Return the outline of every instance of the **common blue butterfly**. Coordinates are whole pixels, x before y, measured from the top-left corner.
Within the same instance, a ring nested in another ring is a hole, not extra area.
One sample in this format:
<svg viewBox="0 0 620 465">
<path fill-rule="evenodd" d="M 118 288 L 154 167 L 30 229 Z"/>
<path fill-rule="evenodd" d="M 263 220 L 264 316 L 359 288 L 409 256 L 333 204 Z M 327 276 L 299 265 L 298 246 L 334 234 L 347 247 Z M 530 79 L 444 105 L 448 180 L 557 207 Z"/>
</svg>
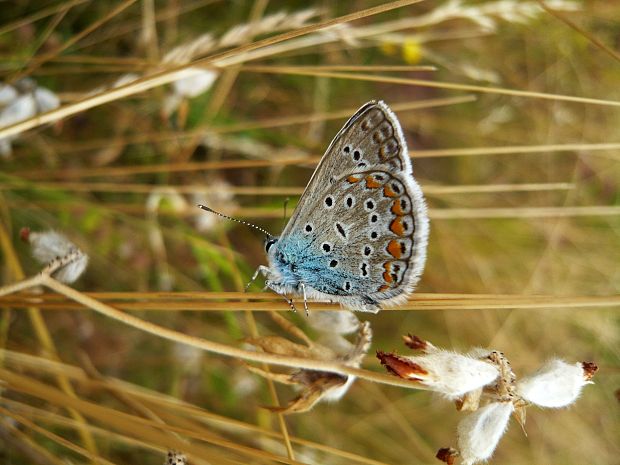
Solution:
<svg viewBox="0 0 620 465">
<path fill-rule="evenodd" d="M 405 140 L 398 119 L 383 101 L 371 101 L 362 106 L 346 123 L 328 147 L 280 237 L 268 237 L 265 245 L 269 266 L 260 265 L 252 280 L 262 273 L 266 278 L 266 287 L 283 296 L 302 296 L 307 312 L 307 298 L 337 302 L 350 309 L 377 313 L 382 305 L 403 303 L 413 290 L 424 268 L 429 230 L 427 211 L 422 191 L 414 178 Z M 293 309 L 292 300 L 287 299 Z"/>
</svg>

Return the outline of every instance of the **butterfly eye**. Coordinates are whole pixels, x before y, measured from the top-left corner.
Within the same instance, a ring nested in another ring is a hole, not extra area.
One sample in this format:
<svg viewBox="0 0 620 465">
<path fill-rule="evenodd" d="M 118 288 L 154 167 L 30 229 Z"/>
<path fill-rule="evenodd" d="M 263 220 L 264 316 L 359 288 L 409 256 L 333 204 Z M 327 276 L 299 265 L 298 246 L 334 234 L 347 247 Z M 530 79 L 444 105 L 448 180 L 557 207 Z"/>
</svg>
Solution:
<svg viewBox="0 0 620 465">
<path fill-rule="evenodd" d="M 268 253 L 272 245 L 273 246 L 277 241 L 277 239 L 270 239 L 265 242 L 265 251 Z"/>
</svg>

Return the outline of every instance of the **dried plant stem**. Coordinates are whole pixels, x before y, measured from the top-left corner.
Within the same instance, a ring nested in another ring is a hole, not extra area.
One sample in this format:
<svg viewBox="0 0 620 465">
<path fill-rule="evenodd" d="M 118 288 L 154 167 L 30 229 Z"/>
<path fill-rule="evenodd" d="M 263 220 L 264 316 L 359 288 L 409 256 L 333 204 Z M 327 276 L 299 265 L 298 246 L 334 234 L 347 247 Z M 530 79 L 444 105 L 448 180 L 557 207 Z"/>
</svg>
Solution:
<svg viewBox="0 0 620 465">
<path fill-rule="evenodd" d="M 48 275 L 39 274 L 30 280 L 31 286 L 43 285 L 63 295 L 68 298 L 110 318 L 148 333 L 176 342 L 214 353 L 247 361 L 271 364 L 288 367 L 330 372 L 358 377 L 367 380 L 392 385 L 420 389 L 425 388 L 417 383 L 400 380 L 393 377 L 366 370 L 349 367 L 335 362 L 283 356 L 245 350 L 177 332 L 140 319 L 116 309 L 57 281 Z M 7 294 L 4 290 L 0 288 L 0 296 Z"/>
<path fill-rule="evenodd" d="M 225 233 L 222 233 L 221 236 L 224 249 L 233 270 L 233 278 L 238 292 L 243 292 L 245 285 L 241 276 L 241 273 L 237 266 L 234 255 L 232 253 L 232 248 L 229 240 Z M 282 434 L 284 444 L 286 448 L 288 456 L 291 460 L 295 460 L 295 456 L 290 437 L 283 413 L 279 412 L 276 413 Z M 248 310 L 245 313 L 248 326 L 252 337 L 257 339 L 259 336 L 258 327 L 252 311 Z M 268 378 L 266 380 L 275 407 L 280 405 L 274 381 Z M 262 364 L 262 369 L 268 372 L 270 371 L 268 364 Z"/>
<path fill-rule="evenodd" d="M 53 375 L 60 372 L 65 374 L 88 389 L 105 389 L 111 391 L 123 392 L 132 397 L 139 399 L 162 417 L 167 417 L 170 423 L 182 416 L 188 416 L 202 424 L 209 424 L 209 433 L 213 433 L 213 426 L 222 424 L 227 431 L 233 429 L 253 435 L 257 434 L 281 440 L 283 438 L 281 433 L 263 428 L 254 424 L 244 422 L 215 414 L 171 396 L 150 390 L 115 378 L 107 377 L 97 381 L 87 378 L 82 370 L 73 366 L 43 358 L 23 353 L 4 350 L 0 354 L 8 360 L 18 369 Z M 22 412 L 32 418 L 66 426 L 75 427 L 75 421 L 34 407 L 3 398 L 2 403 L 15 411 Z M 385 463 L 298 437 L 291 437 L 291 442 L 307 447 L 319 450 L 329 454 L 353 461 L 370 465 L 386 465 Z M 113 435 L 120 440 L 128 441 L 132 444 L 153 449 L 152 445 L 123 436 Z M 104 435 L 109 438 L 113 433 L 88 424 L 89 429 L 96 434 Z M 199 434 L 203 428 L 195 425 L 189 428 Z"/>
<path fill-rule="evenodd" d="M 298 67 L 283 67 L 249 66 L 245 68 L 254 72 L 261 72 L 271 74 L 288 74 L 308 76 L 315 76 L 366 81 L 436 88 L 495 94 L 560 101 L 566 101 L 570 102 L 612 106 L 620 106 L 620 101 L 608 100 L 540 92 L 517 90 L 504 88 L 455 83 L 431 81 L 427 80 L 374 75 L 317 71 L 310 69 L 301 69 Z"/>
<path fill-rule="evenodd" d="M 234 465 L 240 465 L 238 461 L 228 459 L 220 452 L 213 448 L 207 448 L 202 445 L 183 441 L 167 433 L 171 431 L 232 450 L 248 456 L 294 465 L 304 465 L 299 462 L 267 452 L 222 439 L 214 435 L 199 435 L 188 429 L 170 426 L 165 426 L 166 432 L 161 431 L 164 427 L 160 424 L 91 402 L 69 396 L 34 379 L 0 368 L 0 378 L 6 382 L 9 388 L 40 398 L 54 405 L 61 405 L 78 410 L 85 415 L 108 427 L 113 428 L 132 437 L 138 437 L 152 444 L 161 444 L 174 449 L 180 450 L 205 460 L 219 460 L 218 463 Z"/>
<path fill-rule="evenodd" d="M 579 26 L 575 23 L 554 9 L 547 6 L 543 0 L 536 0 L 537 2 L 545 11 L 564 23 L 583 36 L 593 44 L 613 58 L 615 60 L 620 62 L 620 54 L 619 54 L 608 46 L 602 42 L 593 35 Z"/>
<path fill-rule="evenodd" d="M 71 442 L 66 439 L 51 432 L 46 429 L 39 426 L 25 417 L 0 406 L 0 414 L 6 417 L 11 418 L 33 431 L 73 451 L 97 464 L 112 465 L 117 465 L 100 456 L 96 455 L 85 449 Z"/>
<path fill-rule="evenodd" d="M 157 72 L 124 85 L 85 98 L 79 101 L 38 115 L 34 117 L 0 129 L 0 137 L 5 137 L 17 134 L 32 128 L 58 120 L 79 112 L 160 86 L 177 80 L 180 72 L 184 72 L 184 77 L 188 77 L 189 69 L 196 66 L 209 65 L 229 66 L 247 60 L 245 53 L 315 32 L 337 25 L 353 21 L 423 1 L 424 0 L 396 0 L 388 3 L 356 12 L 316 24 L 303 27 L 264 39 L 186 64 L 175 66 L 163 71 Z"/>
<path fill-rule="evenodd" d="M 184 311 L 268 311 L 289 312 L 291 307 L 279 296 L 269 293 L 208 292 L 148 293 L 97 292 L 80 294 L 109 304 L 124 311 L 163 311 L 167 312 Z M 388 307 L 382 311 L 427 311 L 450 310 L 518 309 L 602 308 L 620 306 L 620 295 L 598 296 L 575 296 L 480 294 L 436 294 L 416 293 L 404 304 L 395 308 Z M 24 307 L 35 305 L 42 310 L 81 310 L 84 306 L 61 295 L 48 293 L 33 295 L 25 294 L 9 295 L 4 291 L 7 287 L 0 288 L 0 305 L 15 307 Z M 311 311 L 339 310 L 337 305 L 312 301 Z"/>
<path fill-rule="evenodd" d="M 239 169 L 307 164 L 314 165 L 320 160 L 320 156 L 304 157 L 282 157 L 270 160 L 252 160 L 242 159 L 213 162 L 205 162 L 162 164 L 146 166 L 132 166 L 80 169 L 70 169 L 60 172 L 38 170 L 18 171 L 11 174 L 27 179 L 47 179 L 55 177 L 72 178 L 104 177 L 111 176 L 126 176 L 134 174 L 140 174 L 164 172 L 184 172 L 221 169 Z M 558 144 L 523 146 L 489 147 L 453 148 L 413 151 L 411 155 L 413 159 L 458 156 L 510 155 L 552 152 L 585 152 L 614 151 L 620 149 L 620 143 L 596 143 L 588 144 Z M 75 151 L 94 149 L 102 145 L 104 141 L 96 141 L 96 143 L 74 147 Z M 108 145 L 125 145 L 131 143 L 140 143 L 141 137 L 112 143 Z M 162 136 L 163 141 L 174 136 Z"/>
<path fill-rule="evenodd" d="M 10 179 L 0 186 L 0 191 L 7 190 L 58 190 L 76 192 L 102 192 L 150 194 L 160 192 L 174 192 L 184 194 L 217 192 L 221 189 L 201 184 L 197 185 L 185 184 L 176 185 L 154 184 L 87 182 L 63 182 L 27 183 L 19 179 Z M 506 184 L 458 185 L 425 185 L 422 181 L 423 191 L 427 196 L 438 195 L 515 192 L 561 191 L 574 189 L 575 185 L 571 183 L 528 183 Z M 229 191 L 233 194 L 239 196 L 293 196 L 302 194 L 304 187 L 243 186 L 230 186 Z"/>
<path fill-rule="evenodd" d="M 0 28 L 0 35 L 1 35 L 29 24 L 67 9 L 69 9 L 74 6 L 90 1 L 88 0 L 74 0 L 65 3 L 61 3 L 44 9 L 6 25 Z"/>
<path fill-rule="evenodd" d="M 11 81 L 14 81 L 22 77 L 31 74 L 36 69 L 52 58 L 58 55 L 98 28 L 103 24 L 118 15 L 137 0 L 126 0 L 125 2 L 119 5 L 106 15 L 89 26 L 80 32 L 71 36 L 66 42 L 56 49 L 50 52 L 35 58 L 28 66 L 26 69 L 11 77 Z"/>
<path fill-rule="evenodd" d="M 429 217 L 434 220 L 491 219 L 514 219 L 599 217 L 620 216 L 620 206 L 610 205 L 589 205 L 591 206 L 555 207 L 515 207 L 493 208 L 437 208 L 429 209 Z M 282 219 L 282 208 L 240 208 L 235 210 L 229 210 L 223 209 L 222 212 L 243 219 Z M 126 214 L 144 215 L 145 209 L 142 204 L 131 205 L 126 203 L 106 203 L 105 208 L 112 212 L 120 212 Z M 62 203 L 41 201 L 36 203 L 38 208 L 45 208 L 50 210 L 65 209 L 73 205 L 79 208 L 83 208 L 84 204 L 83 200 L 76 199 L 71 201 L 66 201 Z M 168 210 L 159 212 L 159 216 L 191 216 L 195 214 L 194 207 L 187 206 L 185 210 L 174 211 Z M 31 204 L 17 201 L 8 203 L 11 207 L 24 208 L 32 208 Z M 103 208 L 103 204 L 97 207 Z"/>
<path fill-rule="evenodd" d="M 350 108 L 345 110 L 299 115 L 291 115 L 223 126 L 207 126 L 199 127 L 190 131 L 163 133 L 153 133 L 139 134 L 116 141 L 111 141 L 107 139 L 93 140 L 82 142 L 74 142 L 70 144 L 57 144 L 58 148 L 66 153 L 71 153 L 76 151 L 100 149 L 104 147 L 123 146 L 129 144 L 158 142 L 188 138 L 198 135 L 215 134 L 225 134 L 258 129 L 264 129 L 311 123 L 311 122 L 343 119 L 347 118 L 358 109 Z M 476 95 L 460 95 L 459 96 L 417 100 L 396 103 L 391 106 L 392 110 L 398 112 L 423 109 L 472 102 L 476 100 Z M 275 163 L 269 159 L 268 163 Z"/>
<path fill-rule="evenodd" d="M 39 309 L 33 306 L 28 306 L 28 315 L 36 336 L 44 352 L 50 357 L 59 360 L 58 353 L 54 343 Z M 36 282 L 42 278 L 43 274 L 27 279 L 20 264 L 7 232 L 3 225 L 0 224 L 0 247 L 4 253 L 6 261 L 14 276 L 19 280 L 28 282 L 29 287 L 37 286 Z M 96 444 L 92 436 L 85 426 L 87 421 L 80 413 L 73 409 L 69 409 L 69 414 L 80 424 L 79 433 L 82 440 L 86 448 L 92 456 L 97 456 L 98 452 Z M 68 395 L 77 398 L 77 396 L 72 386 L 66 377 L 62 375 L 57 375 L 56 380 L 59 387 Z M 0 295 L 3 295 L 3 289 L 0 289 Z"/>
<path fill-rule="evenodd" d="M 67 465 L 65 462 L 51 453 L 27 434 L 23 432 L 13 424 L 7 416 L 0 421 L 0 439 L 4 440 L 6 444 L 12 446 L 9 448 L 18 450 L 31 459 L 33 463 L 40 464 Z"/>
</svg>

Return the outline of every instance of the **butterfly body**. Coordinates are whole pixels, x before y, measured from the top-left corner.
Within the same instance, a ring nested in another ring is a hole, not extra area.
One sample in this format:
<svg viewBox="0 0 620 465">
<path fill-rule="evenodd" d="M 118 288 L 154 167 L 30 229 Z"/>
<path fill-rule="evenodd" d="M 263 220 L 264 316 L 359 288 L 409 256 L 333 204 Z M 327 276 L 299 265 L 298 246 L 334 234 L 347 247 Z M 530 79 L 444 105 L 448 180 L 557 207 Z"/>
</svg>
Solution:
<svg viewBox="0 0 620 465">
<path fill-rule="evenodd" d="M 382 304 L 399 303 L 411 293 L 424 267 L 429 226 L 422 192 L 413 177 L 405 141 L 397 119 L 385 103 L 372 101 L 366 104 L 347 122 L 330 145 L 314 173 L 291 218 L 280 237 L 269 240 L 266 245 L 269 267 L 260 267 L 258 271 L 266 274 L 266 286 L 282 295 L 303 295 L 311 298 L 338 302 L 350 309 L 377 312 Z"/>
</svg>

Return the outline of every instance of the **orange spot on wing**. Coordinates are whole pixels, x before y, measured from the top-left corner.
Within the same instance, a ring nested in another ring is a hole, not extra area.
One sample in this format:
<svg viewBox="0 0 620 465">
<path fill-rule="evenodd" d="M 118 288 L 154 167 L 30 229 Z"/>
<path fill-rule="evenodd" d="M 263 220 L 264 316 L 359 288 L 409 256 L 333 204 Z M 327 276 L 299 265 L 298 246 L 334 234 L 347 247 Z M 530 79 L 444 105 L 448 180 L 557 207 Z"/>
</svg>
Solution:
<svg viewBox="0 0 620 465">
<path fill-rule="evenodd" d="M 394 201 L 391 208 L 391 212 L 398 216 L 401 216 L 405 214 L 405 213 L 402 208 L 401 203 L 399 199 L 398 199 Z"/>
<path fill-rule="evenodd" d="M 386 270 L 383 274 L 383 278 L 385 282 L 390 283 L 390 284 L 393 283 L 393 278 L 391 274 L 387 271 Z"/>
<path fill-rule="evenodd" d="M 390 289 L 391 288 L 387 285 L 382 285 L 378 288 L 377 292 L 383 292 Z"/>
<path fill-rule="evenodd" d="M 369 175 L 365 177 L 366 183 L 366 187 L 372 189 L 381 187 L 381 184 L 371 175 Z"/>
<path fill-rule="evenodd" d="M 402 217 L 396 217 L 391 223 L 389 229 L 395 234 L 400 235 L 398 236 L 403 236 L 405 232 L 405 229 L 402 223 Z"/>
<path fill-rule="evenodd" d="M 359 177 L 352 175 L 351 175 L 346 178 L 346 179 L 349 183 L 353 184 L 358 182 L 363 178 Z"/>
<path fill-rule="evenodd" d="M 397 193 L 393 191 L 391 187 L 388 185 L 386 185 L 383 190 L 384 196 L 389 197 L 397 197 L 398 195 Z"/>
<path fill-rule="evenodd" d="M 401 257 L 402 251 L 401 245 L 399 241 L 397 240 L 391 240 L 388 245 L 387 248 L 388 253 L 390 253 L 394 258 L 398 259 Z"/>
</svg>

